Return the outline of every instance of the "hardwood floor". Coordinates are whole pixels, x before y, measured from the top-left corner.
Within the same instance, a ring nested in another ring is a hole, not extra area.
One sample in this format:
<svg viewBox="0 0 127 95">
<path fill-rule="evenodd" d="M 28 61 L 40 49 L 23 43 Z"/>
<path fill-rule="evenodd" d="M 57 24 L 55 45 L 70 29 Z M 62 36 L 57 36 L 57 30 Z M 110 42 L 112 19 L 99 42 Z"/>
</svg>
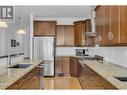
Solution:
<svg viewBox="0 0 127 95">
<path fill-rule="evenodd" d="M 69 76 L 65 76 L 61 77 L 55 76 L 57 77 L 51 77 L 53 78 L 49 77 L 45 77 L 44 80 L 44 89 L 82 89 L 79 82 L 77 78 Z"/>
</svg>

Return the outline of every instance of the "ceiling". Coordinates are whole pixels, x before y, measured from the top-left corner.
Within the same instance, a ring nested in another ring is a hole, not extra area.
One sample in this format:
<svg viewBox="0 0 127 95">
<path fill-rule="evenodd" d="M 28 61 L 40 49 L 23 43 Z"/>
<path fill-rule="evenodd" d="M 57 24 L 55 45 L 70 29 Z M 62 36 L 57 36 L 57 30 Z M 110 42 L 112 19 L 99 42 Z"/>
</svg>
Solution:
<svg viewBox="0 0 127 95">
<path fill-rule="evenodd" d="M 24 27 L 25 26 L 29 26 L 30 14 L 33 14 L 35 18 L 41 17 L 44 18 L 88 18 L 88 17 L 90 14 L 91 6 L 86 5 L 82 6 L 77 5 L 73 6 L 72 5 L 68 6 L 51 6 L 51 5 L 49 6 L 45 5 L 47 6 L 42 5 L 44 6 L 36 6 L 32 5 L 34 6 L 15 6 L 15 17 L 14 22 L 19 22 L 19 19 L 17 18 L 21 17 L 23 22 Z M 12 21 L 9 22 L 13 23 Z"/>
<path fill-rule="evenodd" d="M 31 14 L 32 14 L 36 17 L 40 17 L 55 18 L 80 18 L 84 17 L 84 18 L 88 16 L 89 15 L 90 15 L 91 6 L 17 6 L 15 7 L 16 17 L 23 16 L 21 17 L 26 17 L 30 15 Z"/>
</svg>

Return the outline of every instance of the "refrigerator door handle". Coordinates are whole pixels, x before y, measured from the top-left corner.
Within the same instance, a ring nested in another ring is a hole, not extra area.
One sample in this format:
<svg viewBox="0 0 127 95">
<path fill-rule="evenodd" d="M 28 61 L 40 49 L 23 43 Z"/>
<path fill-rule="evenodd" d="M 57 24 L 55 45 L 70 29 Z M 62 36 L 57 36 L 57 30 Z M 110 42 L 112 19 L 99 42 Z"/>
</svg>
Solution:
<svg viewBox="0 0 127 95">
<path fill-rule="evenodd" d="M 54 57 L 54 50 L 52 50 L 52 57 Z M 52 47 L 54 48 L 54 43 L 53 41 Z"/>
</svg>

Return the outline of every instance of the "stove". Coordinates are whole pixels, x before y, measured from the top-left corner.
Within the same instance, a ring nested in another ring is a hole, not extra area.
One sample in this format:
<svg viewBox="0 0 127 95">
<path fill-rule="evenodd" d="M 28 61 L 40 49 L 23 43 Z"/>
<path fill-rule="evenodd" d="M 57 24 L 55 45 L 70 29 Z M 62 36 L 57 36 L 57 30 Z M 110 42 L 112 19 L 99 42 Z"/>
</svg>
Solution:
<svg viewBox="0 0 127 95">
<path fill-rule="evenodd" d="M 85 57 L 80 57 L 79 59 L 82 61 L 88 61 L 86 62 L 90 61 L 89 62 L 97 61 L 103 64 L 103 57 L 96 55 L 94 56 L 96 57 L 89 57 L 91 56 Z"/>
</svg>

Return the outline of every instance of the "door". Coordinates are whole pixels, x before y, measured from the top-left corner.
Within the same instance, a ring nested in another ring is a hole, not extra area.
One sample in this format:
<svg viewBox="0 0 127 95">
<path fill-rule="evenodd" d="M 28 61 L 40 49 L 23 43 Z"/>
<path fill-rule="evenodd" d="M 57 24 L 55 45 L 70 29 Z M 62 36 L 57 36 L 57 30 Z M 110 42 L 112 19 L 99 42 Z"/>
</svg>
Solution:
<svg viewBox="0 0 127 95">
<path fill-rule="evenodd" d="M 45 33 L 44 29 L 45 31 L 44 26 L 44 22 L 40 21 L 34 21 L 34 35 L 44 35 L 45 34 L 44 31 Z"/>
<path fill-rule="evenodd" d="M 40 45 L 41 51 L 40 49 L 40 54 L 42 58 L 44 61 L 45 66 L 44 69 L 44 76 L 54 76 L 54 37 L 42 37 L 41 40 L 42 43 Z"/>
<path fill-rule="evenodd" d="M 44 67 L 44 76 L 54 76 L 54 62 L 52 61 L 44 61 L 45 66 Z"/>
<path fill-rule="evenodd" d="M 82 28 L 81 24 L 77 23 L 75 23 L 74 28 L 74 32 L 75 34 L 74 35 L 75 39 L 74 37 L 75 43 L 76 46 L 82 45 L 81 44 L 80 40 L 81 41 L 82 40 L 81 31 L 81 26 Z"/>
<path fill-rule="evenodd" d="M 65 25 L 57 25 L 56 36 L 56 45 L 60 46 L 65 45 Z"/>
<path fill-rule="evenodd" d="M 127 35 L 126 37 L 127 33 L 127 6 L 120 6 L 120 43 L 127 43 Z"/>
<path fill-rule="evenodd" d="M 43 60 L 45 65 L 44 70 L 44 76 L 54 76 L 54 37 L 34 37 L 34 60 Z"/>
<path fill-rule="evenodd" d="M 65 37 L 66 41 L 66 45 L 69 46 L 74 46 L 74 26 L 72 25 L 66 25 L 66 32 L 65 30 L 66 37 L 65 35 L 66 39 Z"/>
<path fill-rule="evenodd" d="M 45 35 L 55 35 L 55 30 L 56 24 L 55 20 L 54 22 L 52 21 L 46 21 L 48 22 L 44 22 L 45 31 L 44 29 L 45 33 Z"/>
<path fill-rule="evenodd" d="M 99 6 L 96 10 L 96 30 L 97 36 L 96 40 L 99 45 L 102 46 L 103 40 L 103 25 L 102 21 L 105 19 L 102 18 L 103 14 L 103 10 L 104 12 L 102 5 L 100 8 Z"/>
<path fill-rule="evenodd" d="M 120 17 L 119 10 L 119 6 L 111 6 L 111 43 L 113 44 L 117 44 L 119 41 L 119 31 L 120 27 L 119 26 L 119 20 L 120 22 L 119 17 Z"/>
<path fill-rule="evenodd" d="M 70 75 L 70 57 L 64 57 L 62 58 L 63 62 L 62 60 L 63 67 L 62 65 L 63 69 L 62 67 L 63 70 L 62 70 L 65 76 L 66 75 Z"/>
<path fill-rule="evenodd" d="M 104 25 L 103 38 L 103 45 L 108 45 L 109 43 L 109 39 L 108 34 L 111 30 L 111 26 L 110 21 L 111 23 L 110 19 L 111 21 L 111 10 L 110 6 L 103 6 L 104 8 L 103 7 L 104 13 L 103 17 L 104 21 L 103 23 Z"/>
</svg>

